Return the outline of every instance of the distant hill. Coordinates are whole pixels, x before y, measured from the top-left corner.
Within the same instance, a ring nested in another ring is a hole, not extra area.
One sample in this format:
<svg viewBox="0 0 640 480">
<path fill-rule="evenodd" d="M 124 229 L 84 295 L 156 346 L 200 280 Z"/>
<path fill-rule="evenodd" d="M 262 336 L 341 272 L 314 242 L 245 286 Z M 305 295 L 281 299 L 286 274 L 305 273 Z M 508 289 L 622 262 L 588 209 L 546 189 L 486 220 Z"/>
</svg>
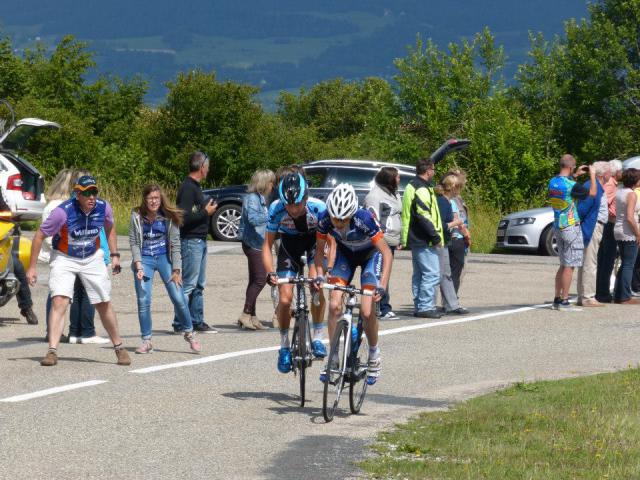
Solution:
<svg viewBox="0 0 640 480">
<path fill-rule="evenodd" d="M 441 46 L 473 35 L 487 25 L 505 48 L 509 59 L 508 75 L 513 75 L 516 65 L 526 60 L 529 31 L 542 31 L 548 39 L 563 32 L 563 22 L 570 18 L 581 18 L 587 15 L 586 0 L 420 0 L 324 0 L 320 1 L 292 0 L 119 0 L 23 0 L 11 2 L 3 0 L 0 32 L 11 37 L 16 48 L 23 49 L 40 40 L 53 45 L 66 33 L 90 42 L 90 48 L 96 52 L 99 73 L 112 73 L 125 77 L 141 73 L 150 83 L 149 102 L 158 103 L 165 94 L 164 82 L 174 79 L 177 72 L 198 68 L 217 71 L 218 78 L 250 83 L 262 89 L 266 103 L 280 90 L 310 86 L 324 79 L 339 77 L 355 79 L 371 76 L 391 77 L 395 72 L 392 59 L 406 55 L 408 45 L 415 44 L 416 35 L 432 39 Z"/>
</svg>

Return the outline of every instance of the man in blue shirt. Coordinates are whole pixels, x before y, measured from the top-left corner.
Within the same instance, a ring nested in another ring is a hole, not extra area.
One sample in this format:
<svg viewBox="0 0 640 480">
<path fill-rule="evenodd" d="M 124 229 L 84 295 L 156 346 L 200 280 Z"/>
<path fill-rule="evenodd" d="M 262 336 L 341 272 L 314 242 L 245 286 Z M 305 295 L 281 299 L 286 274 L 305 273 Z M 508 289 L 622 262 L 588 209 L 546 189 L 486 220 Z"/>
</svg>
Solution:
<svg viewBox="0 0 640 480">
<path fill-rule="evenodd" d="M 556 235 L 560 264 L 555 280 L 555 294 L 552 308 L 558 310 L 570 308 L 568 297 L 574 268 L 582 266 L 584 246 L 579 215 L 577 209 L 577 201 L 595 196 L 597 192 L 597 187 L 594 167 L 584 165 L 576 169 L 576 160 L 571 154 L 564 154 L 560 160 L 560 171 L 558 175 L 551 179 L 548 185 L 548 196 L 549 202 L 554 212 L 554 227 Z M 589 189 L 576 182 L 574 177 L 589 171 L 591 184 Z"/>
</svg>

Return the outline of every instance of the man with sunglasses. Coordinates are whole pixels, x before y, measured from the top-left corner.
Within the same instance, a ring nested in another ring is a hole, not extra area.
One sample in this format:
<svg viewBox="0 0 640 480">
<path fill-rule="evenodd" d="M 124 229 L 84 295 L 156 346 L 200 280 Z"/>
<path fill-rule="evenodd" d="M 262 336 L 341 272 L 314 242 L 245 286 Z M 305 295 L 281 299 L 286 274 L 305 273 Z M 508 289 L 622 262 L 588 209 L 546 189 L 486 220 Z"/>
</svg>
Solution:
<svg viewBox="0 0 640 480">
<path fill-rule="evenodd" d="M 75 197 L 64 202 L 54 209 L 35 234 L 32 244 L 30 265 L 26 276 L 32 287 L 37 281 L 36 263 L 43 242 L 46 237 L 53 236 L 49 282 L 52 304 L 49 319 L 49 350 L 40 363 L 44 366 L 52 366 L 57 364 L 57 349 L 64 324 L 65 311 L 73 298 L 74 284 L 77 276 L 82 282 L 90 301 L 98 312 L 104 327 L 113 342 L 118 365 L 130 365 L 130 359 L 119 334 L 116 316 L 110 301 L 111 283 L 109 273 L 104 261 L 104 254 L 100 246 L 100 230 L 104 227 L 111 254 L 112 266 L 114 274 L 120 273 L 120 255 L 117 251 L 116 234 L 112 208 L 108 202 L 99 198 L 97 184 L 92 176 L 86 175 L 79 178 L 74 187 Z"/>
</svg>

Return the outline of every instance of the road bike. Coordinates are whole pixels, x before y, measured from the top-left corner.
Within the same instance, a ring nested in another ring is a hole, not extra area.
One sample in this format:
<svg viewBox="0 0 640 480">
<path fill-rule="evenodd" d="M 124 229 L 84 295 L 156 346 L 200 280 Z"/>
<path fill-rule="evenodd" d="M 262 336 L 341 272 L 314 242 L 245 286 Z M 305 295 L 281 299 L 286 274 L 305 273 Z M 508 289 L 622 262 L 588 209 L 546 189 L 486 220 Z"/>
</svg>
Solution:
<svg viewBox="0 0 640 480">
<path fill-rule="evenodd" d="M 295 307 L 293 311 L 294 323 L 291 346 L 292 364 L 292 370 L 294 374 L 299 380 L 300 394 L 300 406 L 304 408 L 305 400 L 306 369 L 312 365 L 313 359 L 311 344 L 311 333 L 309 323 L 309 311 L 305 289 L 305 285 L 311 285 L 314 279 L 306 278 L 300 274 L 294 277 L 284 278 L 278 279 L 278 284 L 293 284 L 296 286 Z"/>
<path fill-rule="evenodd" d="M 338 321 L 330 345 L 325 373 L 323 399 L 323 416 L 326 422 L 331 422 L 343 391 L 345 383 L 349 383 L 349 399 L 350 411 L 354 414 L 359 413 L 365 397 L 367 388 L 367 373 L 369 346 L 364 330 L 362 318 L 359 314 L 357 324 L 353 324 L 353 310 L 357 302 L 357 295 L 374 296 L 374 291 L 360 289 L 351 285 L 343 286 L 324 283 L 323 288 L 330 290 L 339 290 L 348 295 L 343 316 Z"/>
</svg>

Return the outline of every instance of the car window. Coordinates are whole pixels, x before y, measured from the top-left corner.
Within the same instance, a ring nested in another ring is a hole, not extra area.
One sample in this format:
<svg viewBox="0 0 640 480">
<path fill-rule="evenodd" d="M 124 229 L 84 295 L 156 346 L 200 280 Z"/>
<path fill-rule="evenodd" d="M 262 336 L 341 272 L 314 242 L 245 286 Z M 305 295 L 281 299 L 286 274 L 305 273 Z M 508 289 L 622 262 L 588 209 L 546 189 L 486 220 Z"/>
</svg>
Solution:
<svg viewBox="0 0 640 480">
<path fill-rule="evenodd" d="M 403 190 L 404 189 L 405 189 L 407 184 L 416 176 L 413 175 L 400 173 L 400 184 L 399 189 Z"/>
<path fill-rule="evenodd" d="M 331 180 L 332 187 L 340 183 L 349 183 L 357 188 L 371 188 L 374 182 L 373 180 L 377 172 L 377 170 L 357 168 L 335 168 L 335 174 Z"/>
<path fill-rule="evenodd" d="M 328 172 L 328 168 L 305 168 L 305 175 L 309 183 L 310 187 L 318 188 L 323 186 Z"/>
</svg>

